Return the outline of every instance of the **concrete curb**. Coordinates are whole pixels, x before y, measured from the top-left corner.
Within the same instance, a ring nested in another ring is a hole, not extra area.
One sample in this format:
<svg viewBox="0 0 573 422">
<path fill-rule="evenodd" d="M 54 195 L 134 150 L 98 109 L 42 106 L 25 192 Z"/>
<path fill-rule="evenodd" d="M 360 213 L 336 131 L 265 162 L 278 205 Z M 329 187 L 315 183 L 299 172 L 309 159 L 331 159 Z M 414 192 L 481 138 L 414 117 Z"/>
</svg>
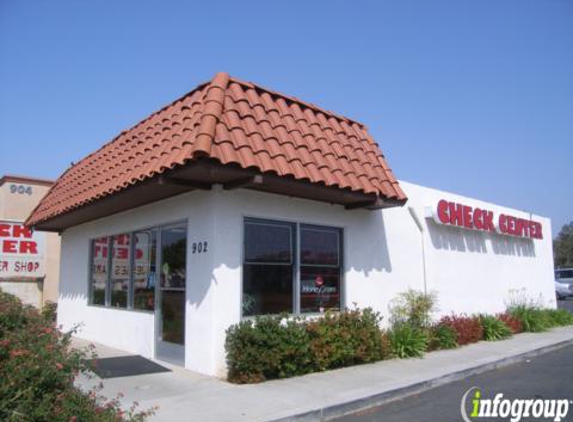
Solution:
<svg viewBox="0 0 573 422">
<path fill-rule="evenodd" d="M 325 407 L 295 415 L 277 419 L 269 420 L 266 422 L 309 422 L 326 421 L 352 413 L 374 407 L 407 397 L 442 385 L 462 379 L 467 377 L 514 364 L 525 359 L 532 358 L 573 344 L 573 339 L 569 339 L 557 343 L 507 357 L 448 374 L 429 379 L 409 385 L 404 387 L 375 394 L 358 399 Z"/>
</svg>

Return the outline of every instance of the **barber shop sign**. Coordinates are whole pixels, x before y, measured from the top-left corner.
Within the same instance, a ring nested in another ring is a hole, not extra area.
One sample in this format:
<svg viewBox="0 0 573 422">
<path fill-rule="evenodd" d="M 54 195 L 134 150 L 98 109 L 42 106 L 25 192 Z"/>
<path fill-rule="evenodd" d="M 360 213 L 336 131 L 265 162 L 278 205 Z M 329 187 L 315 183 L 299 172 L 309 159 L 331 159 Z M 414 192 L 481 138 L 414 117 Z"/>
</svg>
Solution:
<svg viewBox="0 0 573 422">
<path fill-rule="evenodd" d="M 37 232 L 33 232 L 20 222 L 0 221 L 0 279 L 29 278 L 39 278 L 44 277 L 45 273 L 44 264 L 45 242 L 45 233 Z"/>
</svg>

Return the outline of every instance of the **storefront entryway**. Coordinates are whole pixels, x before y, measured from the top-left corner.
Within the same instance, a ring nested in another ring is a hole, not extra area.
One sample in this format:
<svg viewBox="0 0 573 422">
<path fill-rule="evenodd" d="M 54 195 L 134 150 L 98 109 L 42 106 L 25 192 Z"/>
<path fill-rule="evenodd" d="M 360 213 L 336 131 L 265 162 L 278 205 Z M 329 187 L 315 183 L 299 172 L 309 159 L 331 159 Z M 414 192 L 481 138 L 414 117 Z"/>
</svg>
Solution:
<svg viewBox="0 0 573 422">
<path fill-rule="evenodd" d="M 186 255 L 187 229 L 185 224 L 164 227 L 159 230 L 159 284 L 156 291 L 157 299 L 157 325 L 156 358 L 178 365 L 184 366 L 185 354 L 185 333 L 186 271 Z"/>
</svg>

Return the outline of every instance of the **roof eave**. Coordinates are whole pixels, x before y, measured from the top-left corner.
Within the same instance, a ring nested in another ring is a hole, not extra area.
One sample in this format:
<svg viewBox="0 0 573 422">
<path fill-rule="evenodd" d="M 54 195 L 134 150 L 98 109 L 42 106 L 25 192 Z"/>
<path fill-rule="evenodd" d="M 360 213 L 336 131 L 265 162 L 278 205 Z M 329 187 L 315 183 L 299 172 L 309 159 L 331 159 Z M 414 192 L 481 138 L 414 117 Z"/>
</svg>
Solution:
<svg viewBox="0 0 573 422">
<path fill-rule="evenodd" d="M 224 165 L 212 159 L 202 159 L 187 164 L 129 187 L 124 190 L 30 225 L 34 230 L 60 232 L 65 229 L 161 200 L 195 190 L 205 190 L 216 184 L 221 184 L 227 190 L 241 188 L 344 206 L 347 210 L 358 209 L 374 210 L 405 205 L 406 200 L 383 198 L 374 194 L 368 194 L 299 180 L 270 173 L 263 174 L 254 170 L 244 169 L 237 166 Z"/>
</svg>

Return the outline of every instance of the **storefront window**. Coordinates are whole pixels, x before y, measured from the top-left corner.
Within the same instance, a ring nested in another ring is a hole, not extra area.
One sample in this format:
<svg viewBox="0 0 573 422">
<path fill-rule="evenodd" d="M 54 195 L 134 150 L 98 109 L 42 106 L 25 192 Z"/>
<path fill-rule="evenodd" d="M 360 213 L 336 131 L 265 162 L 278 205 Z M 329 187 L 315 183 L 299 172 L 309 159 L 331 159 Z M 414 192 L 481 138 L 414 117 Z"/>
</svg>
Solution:
<svg viewBox="0 0 573 422">
<path fill-rule="evenodd" d="M 161 299 L 161 335 L 163 341 L 183 345 L 185 338 L 185 314 L 186 292 L 186 260 L 187 230 L 186 226 L 178 226 L 162 229 L 161 234 L 161 259 L 162 259 L 160 279 Z"/>
<path fill-rule="evenodd" d="M 134 257 L 134 272 L 133 289 L 134 301 L 133 305 L 134 309 L 143 310 L 154 310 L 155 304 L 155 289 L 156 267 L 156 239 L 157 235 L 155 230 L 147 230 L 134 233 L 135 246 Z"/>
<path fill-rule="evenodd" d="M 295 312 L 307 313 L 341 309 L 341 271 L 342 231 L 338 229 L 315 226 L 247 219 L 245 223 L 244 238 L 243 292 L 242 305 L 243 316 L 274 314 L 285 312 Z M 297 229 L 300 236 L 300 254 L 295 252 Z M 298 264 L 299 270 L 298 278 L 295 271 Z"/>
<path fill-rule="evenodd" d="M 340 261 L 340 251 L 341 247 L 340 230 L 311 226 L 301 226 L 300 243 L 301 254 L 300 261 L 300 309 L 302 313 L 315 312 L 323 312 L 327 310 L 340 310 L 340 278 L 341 274 Z"/>
<path fill-rule="evenodd" d="M 107 236 L 93 240 L 91 243 L 91 281 L 90 279 L 91 292 L 90 296 L 92 305 L 105 305 L 106 301 L 106 288 L 108 271 L 109 239 Z"/>
<path fill-rule="evenodd" d="M 157 303 L 156 292 L 156 283 L 160 275 L 165 275 L 166 267 L 164 262 L 162 273 L 157 267 L 159 248 L 159 228 L 152 228 L 129 233 L 125 233 L 91 240 L 91 255 L 90 260 L 91 270 L 89 288 L 90 304 L 122 309 L 149 311 L 154 311 Z M 169 283 L 184 283 L 185 259 L 185 240 L 175 255 L 181 262 L 169 261 L 168 265 L 174 268 L 174 272 L 170 274 Z M 168 260 L 171 249 L 163 250 L 164 261 Z M 169 237 L 170 230 L 161 229 L 164 234 Z M 183 270 L 183 276 L 179 275 Z"/>
<path fill-rule="evenodd" d="M 244 316 L 267 314 L 273 314 L 293 311 L 293 273 L 294 225 L 286 223 L 246 220 L 245 225 L 244 250 L 244 268 L 242 308 Z"/>
<path fill-rule="evenodd" d="M 110 304 L 112 307 L 127 308 L 129 287 L 131 261 L 130 234 L 113 235 L 112 242 L 112 252 L 110 285 L 111 295 Z"/>
</svg>

